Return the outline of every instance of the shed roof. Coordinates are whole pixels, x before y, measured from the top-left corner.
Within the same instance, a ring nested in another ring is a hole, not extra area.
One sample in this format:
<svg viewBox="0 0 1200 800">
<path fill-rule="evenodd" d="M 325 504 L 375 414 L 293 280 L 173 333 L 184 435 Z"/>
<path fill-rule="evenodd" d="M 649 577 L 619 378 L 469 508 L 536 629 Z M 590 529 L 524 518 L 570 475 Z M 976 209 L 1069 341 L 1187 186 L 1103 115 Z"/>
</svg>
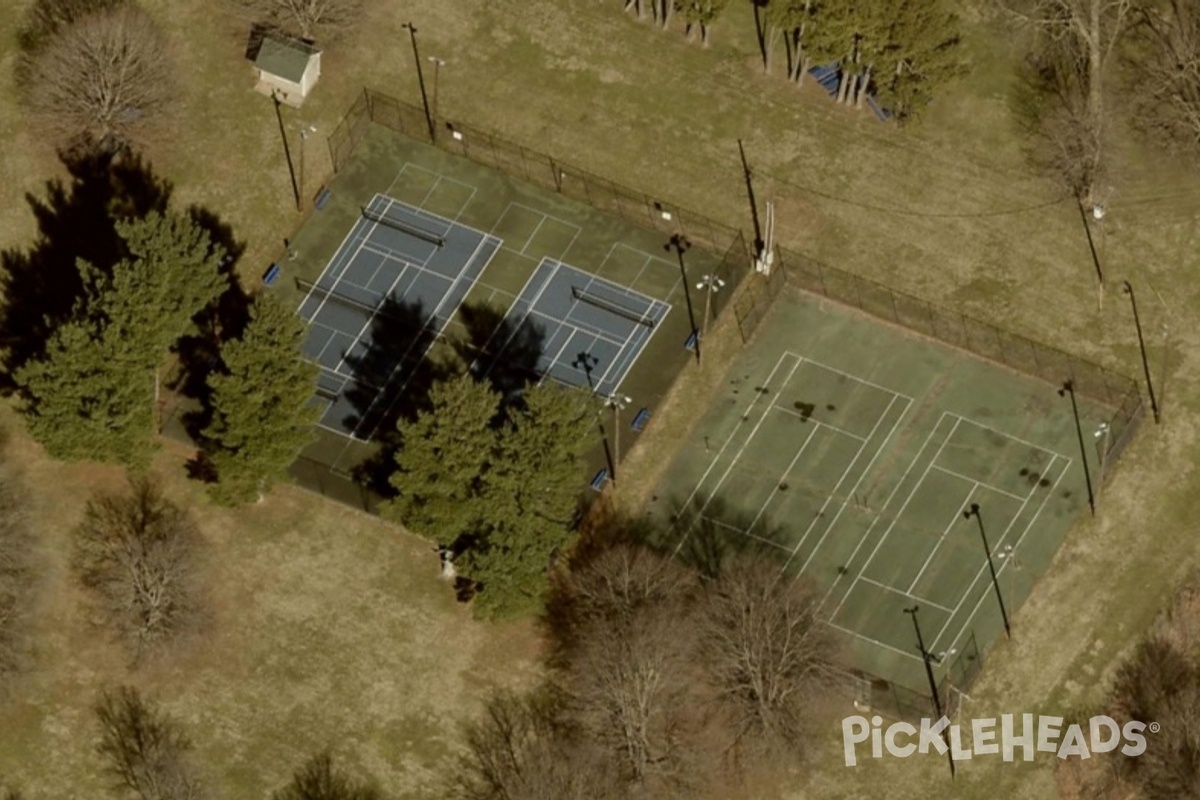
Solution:
<svg viewBox="0 0 1200 800">
<path fill-rule="evenodd" d="M 311 57 L 317 53 L 316 49 L 300 41 L 272 37 L 268 36 L 263 39 L 255 64 L 257 69 L 299 84 Z"/>
</svg>

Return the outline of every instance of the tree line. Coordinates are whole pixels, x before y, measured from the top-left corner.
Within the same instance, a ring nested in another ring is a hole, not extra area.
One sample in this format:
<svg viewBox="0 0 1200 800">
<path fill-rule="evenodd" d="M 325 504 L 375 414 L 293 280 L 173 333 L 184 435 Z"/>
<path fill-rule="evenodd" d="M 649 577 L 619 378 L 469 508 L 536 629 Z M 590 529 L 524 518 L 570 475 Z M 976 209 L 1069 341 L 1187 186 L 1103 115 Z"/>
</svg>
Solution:
<svg viewBox="0 0 1200 800">
<path fill-rule="evenodd" d="M 500 693 L 489 701 L 482 717 L 467 727 L 468 749 L 449 795 L 460 800 L 549 800 L 737 796 L 745 781 L 768 779 L 777 765 L 802 763 L 806 739 L 824 718 L 821 703 L 836 679 L 843 653 L 818 613 L 819 599 L 808 583 L 782 573 L 775 559 L 735 553 L 701 568 L 661 554 L 639 543 L 654 535 L 653 524 L 619 521 L 604 532 L 601 544 L 582 547 L 557 569 L 546 619 L 552 642 L 547 682 L 526 694 Z"/>
</svg>

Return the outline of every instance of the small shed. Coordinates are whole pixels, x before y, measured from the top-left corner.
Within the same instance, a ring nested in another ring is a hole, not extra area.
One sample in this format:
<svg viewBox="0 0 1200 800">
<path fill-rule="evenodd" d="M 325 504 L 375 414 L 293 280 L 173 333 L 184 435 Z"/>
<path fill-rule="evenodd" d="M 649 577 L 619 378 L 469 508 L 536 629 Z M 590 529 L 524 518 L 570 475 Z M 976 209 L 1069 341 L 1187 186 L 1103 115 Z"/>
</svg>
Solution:
<svg viewBox="0 0 1200 800">
<path fill-rule="evenodd" d="M 254 65 L 258 79 L 256 91 L 268 96 L 278 96 L 281 101 L 295 107 L 299 107 L 315 85 L 320 75 L 321 52 L 304 41 L 273 35 L 263 37 Z"/>
</svg>

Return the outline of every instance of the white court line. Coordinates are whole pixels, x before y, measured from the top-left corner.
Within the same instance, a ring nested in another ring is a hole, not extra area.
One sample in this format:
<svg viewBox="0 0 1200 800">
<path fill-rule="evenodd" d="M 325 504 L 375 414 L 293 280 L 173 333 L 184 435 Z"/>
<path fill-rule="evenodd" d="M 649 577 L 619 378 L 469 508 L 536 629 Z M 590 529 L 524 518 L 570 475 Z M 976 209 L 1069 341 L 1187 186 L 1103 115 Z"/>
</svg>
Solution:
<svg viewBox="0 0 1200 800">
<path fill-rule="evenodd" d="M 613 392 L 618 389 L 620 384 L 631 369 L 644 348 L 649 344 L 649 340 L 660 327 L 670 309 L 670 305 L 660 304 L 664 309 L 662 316 L 656 318 L 654 327 L 650 328 L 650 332 L 640 344 L 640 349 L 626 361 L 622 361 L 622 357 L 635 339 L 645 326 L 638 324 L 627 334 L 624 342 L 620 346 L 616 355 L 606 368 L 596 386 L 600 386 L 609 379 L 609 373 L 621 363 L 620 377 L 614 380 Z"/>
<path fill-rule="evenodd" d="M 819 362 L 806 358 L 807 362 L 827 371 L 841 375 L 860 384 L 874 388 L 884 392 L 906 398 L 911 402 L 914 398 L 905 394 L 872 382 L 850 373 L 831 367 Z"/>
<path fill-rule="evenodd" d="M 956 414 L 962 421 L 979 428 L 990 431 L 998 435 L 1052 456 L 1064 457 L 1054 451 L 1050 450 L 1045 447 L 1025 440 L 977 421 L 971 418 L 961 416 Z"/>
<path fill-rule="evenodd" d="M 906 593 L 911 593 L 937 554 L 946 538 L 955 525 L 963 521 L 962 513 L 979 487 L 978 481 L 968 481 L 971 485 L 968 491 L 966 499 L 956 507 L 951 519 L 943 529 L 934 547 L 930 552 Z M 921 483 L 928 474 L 923 477 Z"/>
<path fill-rule="evenodd" d="M 681 514 L 690 506 L 706 480 L 715 467 L 730 444 L 742 429 L 741 421 L 735 423 L 729 435 L 685 501 L 680 507 Z M 769 385 L 785 359 L 797 356 L 788 352 L 783 352 L 763 385 Z M 746 408 L 746 413 L 737 418 L 741 420 L 748 416 L 755 403 L 761 401 L 764 397 L 756 391 L 755 395 Z M 673 553 L 673 557 L 677 555 L 690 533 L 693 524 L 684 535 Z M 768 401 L 766 410 L 763 418 L 768 414 L 774 401 Z M 697 514 L 698 519 L 703 514 Z"/>
<path fill-rule="evenodd" d="M 828 423 L 815 420 L 810 416 L 806 416 L 792 409 L 775 404 L 773 408 L 782 412 L 796 417 L 806 422 L 814 422 L 819 425 L 834 431 L 846 437 L 861 442 L 869 441 L 869 436 L 865 438 L 856 434 L 854 434 L 839 427 Z"/>
<path fill-rule="evenodd" d="M 792 469 L 814 437 L 820 427 L 814 426 L 810 430 L 804 441 L 798 448 L 781 476 L 773 484 L 770 492 L 746 530 L 747 534 L 751 531 L 765 512 L 771 501 L 779 491 L 779 485 L 781 481 L 786 479 Z M 778 409 L 773 405 L 767 412 Z M 861 454 L 861 445 L 859 452 Z"/>
<path fill-rule="evenodd" d="M 943 473 L 977 485 L 990 491 L 1019 501 L 1027 499 L 1029 495 L 1036 491 L 1036 485 L 1027 496 L 1018 495 L 997 487 L 985 482 L 974 479 L 950 469 L 939 466 L 935 464 L 933 468 L 938 471 Z"/>
<path fill-rule="evenodd" d="M 463 301 L 470 293 L 486 268 L 486 263 L 480 265 L 469 286 L 440 327 L 436 331 L 421 356 L 421 360 L 425 359 L 432 348 L 443 336 L 445 331 L 453 319 L 455 313 Z M 431 312 L 426 323 L 421 330 L 429 330 L 429 322 L 435 319 L 446 304 L 465 274 L 461 270 L 459 275 L 452 281 L 449 288 L 444 292 L 437 305 Z M 384 384 L 387 385 L 401 368 L 419 337 L 410 344 Z M 479 242 L 464 266 L 469 266 L 475 263 L 486 241 L 496 239 L 487 235 Z M 400 399 L 412 378 L 411 374 L 403 385 L 399 387 L 394 397 L 385 410 L 385 416 Z M 360 423 L 366 419 L 384 394 L 379 392 L 363 414 Z M 367 436 L 373 435 L 378 428 L 377 426 Z"/>
<path fill-rule="evenodd" d="M 855 631 L 848 629 L 829 620 L 825 620 L 825 624 L 842 632 L 872 644 L 900 655 L 920 661 L 920 657 L 901 649 Z"/>
<path fill-rule="evenodd" d="M 552 282 L 559 268 L 560 262 L 547 258 L 543 258 L 528 279 L 517 296 L 518 300 L 523 297 L 530 284 L 546 266 L 550 267 L 549 272 L 533 298 L 528 301 L 528 306 L 518 323 L 514 326 L 509 336 L 502 344 L 496 354 L 497 358 L 506 351 L 508 347 L 516 337 L 526 321 L 533 312 L 540 298 Z M 495 332 L 493 330 L 493 335 L 485 342 L 484 349 L 490 344 Z M 511 307 L 505 318 L 513 311 Z M 503 319 L 501 325 L 497 327 L 498 331 L 503 325 Z"/>
<path fill-rule="evenodd" d="M 748 437 L 734 456 L 704 503 L 699 509 L 697 513 L 697 517 L 702 516 L 704 512 L 716 496 L 738 462 L 751 441 L 753 440 L 759 429 L 768 416 L 770 411 L 773 406 L 773 401 L 770 401 L 762 416 L 751 431 Z M 686 509 L 712 468 L 715 464 L 717 459 L 714 459 L 713 463 L 706 472 L 688 500 L 681 508 Z M 803 361 L 803 359 L 798 359 L 796 363 L 783 381 L 785 387 L 795 372 Z M 688 535 L 686 534 L 676 549 L 674 554 L 678 553 Z M 761 399 L 764 394 L 756 392 L 756 399 Z M 788 355 L 795 355 L 786 352 L 785 355 L 781 357 L 780 361 Z M 737 432 L 738 429 L 735 425 L 734 432 L 731 437 Z M 777 363 L 776 370 L 780 366 Z M 717 458 L 721 457 L 719 452 Z M 774 375 L 774 369 L 771 374 Z M 725 451 L 723 447 L 721 452 Z M 769 385 L 769 383 L 761 385 Z"/>
<path fill-rule="evenodd" d="M 336 371 L 340 374 L 342 365 L 346 363 L 346 359 L 373 325 L 379 308 L 390 296 L 408 268 L 421 269 L 413 265 L 406 264 L 404 268 L 395 276 L 387 292 L 380 301 L 376 308 L 367 319 L 349 347 L 343 352 L 342 357 L 338 364 Z"/>
<path fill-rule="evenodd" d="M 858 576 L 863 575 L 896 525 L 907 506 L 915 495 L 917 489 L 922 483 L 932 464 L 952 437 L 958 425 L 956 421 L 949 434 L 938 449 L 933 458 L 922 473 L 920 478 L 910 491 L 904 502 L 868 556 L 867 560 L 859 570 L 855 579 L 847 589 L 841 600 L 829 618 L 833 620 L 852 592 Z M 940 427 L 948 412 L 943 412 L 908 469 L 897 483 L 883 507 L 885 510 L 891 502 L 896 492 L 908 479 L 911 472 L 924 452 L 930 438 Z M 850 560 L 852 561 L 862 544 L 873 529 L 877 518 L 869 527 L 859 545 L 852 554 Z M 836 585 L 836 580 L 822 601 L 822 606 Z"/>
<path fill-rule="evenodd" d="M 892 398 L 888 406 L 877 420 L 871 434 L 864 442 L 863 447 L 873 438 L 876 430 L 888 414 L 897 399 L 904 397 L 906 403 L 904 409 L 895 421 L 887 436 L 875 452 L 871 459 L 862 471 L 850 492 L 851 496 L 856 493 L 863 480 L 871 473 L 875 462 L 885 450 L 911 405 L 912 399 L 897 393 Z M 848 504 L 844 501 L 818 540 L 816 546 L 801 566 L 797 576 L 802 575 L 834 528 Z M 784 566 L 785 570 L 809 536 L 807 531 L 793 550 L 791 555 Z M 855 463 L 861 455 L 862 448 L 855 457 Z"/>
<path fill-rule="evenodd" d="M 1069 471 L 1071 459 L 1053 452 L 1052 465 L 1056 459 L 1062 458 L 1066 461 L 1066 465 L 1056 480 L 1053 486 L 1047 490 L 1035 514 L 1029 521 L 1020 535 L 1014 548 L 1019 545 L 1032 528 L 1048 501 L 1052 496 L 1063 476 Z M 951 616 L 939 631 L 933 640 L 934 646 L 943 635 L 960 608 L 974 590 L 980 578 L 987 570 L 986 562 L 983 566 L 979 567 L 971 583 L 963 593 Z M 994 544 L 998 547 L 1007 538 L 1014 525 L 1024 512 L 1028 499 L 1009 522 L 999 538 Z M 957 642 L 973 617 L 982 601 L 987 595 L 986 589 L 981 595 L 974 610 L 962 627 L 954 641 Z"/>
<path fill-rule="evenodd" d="M 536 212 L 540 214 L 541 218 L 527 239 L 525 243 L 519 252 L 526 255 L 526 251 L 533 239 L 546 221 L 546 216 L 544 213 Z"/>
<path fill-rule="evenodd" d="M 892 586 L 861 575 L 859 580 L 864 583 L 868 583 L 892 593 L 906 597 L 922 605 L 927 605 L 951 614 L 953 613 L 952 609 L 929 600 L 927 598 L 914 594 L 910 591 L 904 591 Z"/>
<path fill-rule="evenodd" d="M 342 259 L 343 263 L 339 272 L 333 273 L 334 281 L 331 287 L 324 289 L 325 296 L 321 298 L 316 309 L 306 320 L 310 325 L 316 320 L 341 280 L 348 266 L 354 262 L 369 238 L 369 230 L 358 242 L 353 254 Z M 305 296 L 297 310 L 302 309 L 324 278 L 341 252 L 341 247 L 345 245 L 351 235 L 365 226 L 365 220 L 360 217 L 352 227 L 350 232 L 334 256 Z"/>
</svg>

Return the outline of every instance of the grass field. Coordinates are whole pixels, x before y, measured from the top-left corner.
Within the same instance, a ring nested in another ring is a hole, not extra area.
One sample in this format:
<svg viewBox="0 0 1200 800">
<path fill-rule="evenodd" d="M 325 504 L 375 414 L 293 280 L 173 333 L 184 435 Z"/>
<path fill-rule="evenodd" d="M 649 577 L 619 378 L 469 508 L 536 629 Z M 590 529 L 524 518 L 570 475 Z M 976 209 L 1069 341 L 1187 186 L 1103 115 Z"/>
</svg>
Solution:
<svg viewBox="0 0 1200 800">
<path fill-rule="evenodd" d="M 976 520 L 963 512 L 978 503 L 1009 612 L 1017 610 L 1088 503 L 1071 405 L 1052 386 L 797 291 L 785 291 L 753 340 L 726 372 L 722 389 L 679 452 L 651 506 L 677 517 L 678 549 L 686 558 L 713 551 L 713 542 L 696 543 L 695 538 L 730 537 L 732 549 L 752 548 L 816 584 L 822 596 L 822 616 L 846 637 L 853 666 L 875 676 L 928 695 L 924 669 L 905 608 L 918 605 L 928 652 L 949 655 L 936 669 L 940 679 L 958 665 L 957 674 L 974 673 L 968 662 L 1004 633 Z M 1112 411 L 1084 402 L 1079 410 L 1088 436 Z"/>
<path fill-rule="evenodd" d="M 445 57 L 439 101 L 446 117 L 467 119 L 621 182 L 655 191 L 731 224 L 748 225 L 734 139 L 745 137 L 763 197 L 778 201 L 780 241 L 1127 372 L 1136 372 L 1137 353 L 1127 308 L 1114 290 L 1099 309 L 1078 213 L 1047 180 L 1031 172 L 1023 152 L 1026 139 L 1009 105 L 1020 40 L 993 18 L 986 3 L 963 6 L 970 71 L 944 91 L 920 126 L 901 132 L 837 107 L 811 86 L 800 90 L 756 72 L 754 36 L 748 13 L 734 3 L 706 51 L 621 15 L 618 3 L 587 0 L 416 0 L 373 5 L 365 25 L 348 43 L 328 48 L 320 86 L 302 111 L 287 116 L 290 130 L 302 120 L 329 132 L 366 81 L 415 100 L 417 80 L 401 23 L 410 19 L 420 28 L 422 52 Z M 1200 313 L 1193 264 L 1199 243 L 1200 177 L 1186 159 L 1162 157 L 1121 131 L 1105 188 L 1110 212 L 1098 240 L 1113 288 L 1122 277 L 1137 283 L 1165 409 L 1163 425 L 1148 427 L 1117 469 L 1097 518 L 1077 525 L 1016 618 L 1014 641 L 994 649 L 968 711 L 975 716 L 1064 710 L 1099 700 L 1119 656 L 1137 640 L 1180 578 L 1200 563 L 1194 527 L 1195 452 L 1200 414 L 1200 338 L 1187 321 Z M 174 183 L 176 205 L 201 204 L 219 215 L 249 247 L 240 268 L 253 281 L 276 258 L 297 220 L 271 103 L 251 91 L 253 78 L 243 56 L 246 26 L 200 0 L 147 0 L 174 46 L 181 81 L 178 136 L 154 150 L 154 165 Z M 5 706 L 0 734 L 1 769 L 34 782 L 33 798 L 88 791 L 96 782 L 83 720 L 93 686 L 125 677 L 121 665 L 84 629 L 63 572 L 59 533 L 76 518 L 81 487 L 99 479 L 87 470 L 49 465 L 33 450 L 23 456 L 35 478 L 56 582 L 44 628 L 48 637 L 39 671 L 19 701 Z M 981 760 L 966 764 L 951 788 L 940 760 L 891 760 L 845 770 L 835 730 L 827 751 L 797 775 L 793 798 L 923 798 L 935 791 L 970 799 L 1054 797 L 1049 762 L 1016 766 Z M 15 29 L 30 0 L 16 0 L 0 18 L 0 179 L 0 243 L 23 247 L 37 232 L 23 194 L 46 195 L 45 181 L 62 174 L 53 152 L 24 125 L 11 81 Z M 715 369 L 684 374 L 694 392 L 673 398 L 672 415 L 659 414 L 625 469 L 652 475 L 672 441 L 682 440 L 707 408 L 704 390 L 723 391 Z M 341 552 L 347 513 L 305 495 L 288 495 L 289 512 L 275 521 L 321 553 Z M 254 704 L 245 702 L 218 733 L 251 755 L 305 749 L 311 741 L 276 721 L 259 737 Z M 260 534 L 221 514 L 205 530 L 230 534 L 219 549 L 262 566 L 243 578 L 273 580 L 280 566 L 257 555 Z M 277 783 L 291 764 L 239 767 L 229 786 L 247 795 Z M 482 682 L 470 677 L 443 694 L 470 712 Z M 310 183 L 328 172 L 327 155 L 310 139 L 306 165 Z M 239 677 L 215 658 L 206 680 L 231 686 Z M 374 755 L 369 766 L 389 775 L 402 770 L 393 756 Z M 427 599 L 434 624 L 444 624 L 457 610 Z M 286 588 L 290 597 L 326 601 L 298 580 Z M 270 694 L 282 674 L 266 670 L 257 686 Z M 438 670 L 413 649 L 403 661 Z M 204 709 L 178 702 L 171 708 L 198 718 Z M 292 641 L 309 641 L 302 622 L 294 624 Z M 402 796 L 423 796 L 401 775 Z M 492 659 L 483 633 L 476 660 Z M 205 747 L 217 755 L 217 732 Z"/>
</svg>

